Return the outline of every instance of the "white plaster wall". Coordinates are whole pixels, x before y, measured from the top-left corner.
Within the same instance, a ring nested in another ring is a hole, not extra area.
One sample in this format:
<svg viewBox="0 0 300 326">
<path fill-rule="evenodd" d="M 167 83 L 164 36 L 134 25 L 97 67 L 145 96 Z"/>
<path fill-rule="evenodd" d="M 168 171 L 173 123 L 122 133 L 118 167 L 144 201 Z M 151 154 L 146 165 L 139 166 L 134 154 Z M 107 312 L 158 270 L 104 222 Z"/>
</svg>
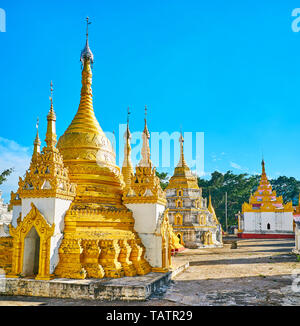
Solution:
<svg viewBox="0 0 300 326">
<path fill-rule="evenodd" d="M 53 274 L 56 267 L 59 261 L 59 256 L 58 252 L 61 242 L 63 238 L 63 234 L 61 233 L 56 233 L 51 237 L 50 252 L 50 274 Z"/>
<path fill-rule="evenodd" d="M 132 210 L 135 221 L 134 229 L 139 233 L 155 233 L 157 225 L 158 220 L 160 216 L 164 211 L 166 207 L 160 204 L 154 204 L 146 203 L 144 204 L 126 204 L 126 207 L 131 210 Z"/>
<path fill-rule="evenodd" d="M 38 246 L 39 241 L 38 236 L 38 235 L 35 229 L 31 229 L 27 235 L 24 242 L 24 250 L 23 267 L 22 274 L 28 276 L 32 276 L 34 271 L 34 267 L 35 263 L 38 267 L 37 263 L 39 259 L 40 248 Z"/>
<path fill-rule="evenodd" d="M 50 225 L 55 224 L 54 234 L 51 238 L 50 253 L 50 273 L 53 273 L 57 264 L 59 260 L 58 250 L 63 237 L 64 223 L 64 219 L 66 212 L 71 204 L 71 200 L 65 200 L 57 198 L 27 198 L 22 200 L 22 220 L 24 219 L 31 209 L 31 203 L 35 203 L 34 204 Z"/>
<path fill-rule="evenodd" d="M 244 232 L 253 232 L 257 229 L 255 227 L 256 221 L 255 214 L 257 213 L 253 213 L 245 212 L 244 215 Z"/>
<path fill-rule="evenodd" d="M 292 212 L 275 212 L 277 213 L 269 212 L 256 213 L 252 212 L 244 212 L 244 233 L 250 232 L 254 233 L 254 232 L 258 233 L 262 232 L 264 233 L 289 232 L 293 232 L 293 216 Z M 270 224 L 270 228 L 268 231 L 267 225 Z"/>
<path fill-rule="evenodd" d="M 149 262 L 152 267 L 162 267 L 162 238 L 153 234 L 148 234 L 144 233 L 139 235 L 146 249 L 145 256 L 146 260 Z"/>
<path fill-rule="evenodd" d="M 146 250 L 145 255 L 146 258 L 152 267 L 162 267 L 162 241 L 161 236 L 155 235 L 161 216 L 166 207 L 160 204 L 155 204 L 145 203 L 143 204 L 126 204 L 126 207 L 132 211 L 135 222 L 134 228 L 138 234 L 141 239 Z"/>
<path fill-rule="evenodd" d="M 299 227 L 300 227 L 299 223 L 296 223 L 295 234 L 295 248 L 298 252 L 300 249 L 300 232 Z"/>
<path fill-rule="evenodd" d="M 13 227 L 16 227 L 17 225 L 17 220 L 19 216 L 19 215 L 22 211 L 22 206 L 20 205 L 14 205 L 13 207 L 12 222 L 11 222 Z"/>
</svg>

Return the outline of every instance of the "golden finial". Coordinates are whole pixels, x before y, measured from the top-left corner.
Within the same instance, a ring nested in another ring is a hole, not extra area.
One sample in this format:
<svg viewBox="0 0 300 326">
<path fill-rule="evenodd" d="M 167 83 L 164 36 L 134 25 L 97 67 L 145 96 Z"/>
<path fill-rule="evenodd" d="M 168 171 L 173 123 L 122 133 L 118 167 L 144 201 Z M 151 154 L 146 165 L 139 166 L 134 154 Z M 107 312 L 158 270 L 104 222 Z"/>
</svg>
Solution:
<svg viewBox="0 0 300 326">
<path fill-rule="evenodd" d="M 50 98 L 49 96 L 50 102 L 50 108 L 47 118 L 50 118 L 55 119 L 55 115 L 53 107 L 53 83 L 51 79 L 50 86 Z"/>
<path fill-rule="evenodd" d="M 124 179 L 126 185 L 129 186 L 131 181 L 131 177 L 133 173 L 133 169 L 131 159 L 131 149 L 130 140 L 131 136 L 129 128 L 129 123 L 130 109 L 128 106 L 127 111 L 127 128 L 124 135 L 125 142 L 124 151 L 124 159 L 122 168 L 122 172 Z"/>
<path fill-rule="evenodd" d="M 50 86 L 50 108 L 49 112 L 47 116 L 47 126 L 46 139 L 45 139 L 47 146 L 47 148 L 55 148 L 56 142 L 57 140 L 55 123 L 56 119 L 56 116 L 53 107 L 53 83 L 51 79 Z"/>
<path fill-rule="evenodd" d="M 90 21 L 89 23 L 89 18 L 87 15 L 86 20 L 87 24 L 86 31 L 86 37 L 88 41 L 88 25 L 92 23 Z"/>
<path fill-rule="evenodd" d="M 183 143 L 184 141 L 182 130 L 182 125 L 180 125 L 180 140 L 179 138 L 180 143 Z"/>
<path fill-rule="evenodd" d="M 51 105 L 50 107 L 50 111 L 54 110 L 53 109 L 53 83 L 51 79 L 50 86 L 50 97 L 49 97 Z"/>
<path fill-rule="evenodd" d="M 33 153 L 34 155 L 32 156 L 35 156 L 36 153 L 40 153 L 40 148 L 41 142 L 39 136 L 38 130 L 39 124 L 39 118 L 37 117 L 36 129 L 37 129 L 36 137 L 34 141 L 34 149 Z"/>
<path fill-rule="evenodd" d="M 80 59 L 82 63 L 82 65 L 84 65 L 84 61 L 87 60 L 88 60 L 93 64 L 94 59 L 93 54 L 90 49 L 89 47 L 88 40 L 88 25 L 92 23 L 89 21 L 89 17 L 87 17 L 86 20 L 87 24 L 86 29 L 86 44 L 84 49 L 82 50 Z"/>
<path fill-rule="evenodd" d="M 115 130 L 113 130 L 113 135 L 112 144 L 113 152 L 115 148 Z"/>
<path fill-rule="evenodd" d="M 145 120 L 147 117 L 147 105 L 145 105 Z"/>
<path fill-rule="evenodd" d="M 178 163 L 177 167 L 182 167 L 187 166 L 186 161 L 185 163 L 184 152 L 184 140 L 182 131 L 182 127 L 180 125 L 180 136 L 179 140 L 180 144 L 180 159 Z"/>
<path fill-rule="evenodd" d="M 149 144 L 150 134 L 148 130 L 147 123 L 147 105 L 145 105 L 145 116 L 144 121 L 145 119 L 145 124 L 142 137 L 143 139 L 143 143 L 141 151 L 141 155 L 142 157 L 139 163 L 139 166 L 152 166 L 152 163 L 150 159 L 150 148 Z"/>
<path fill-rule="evenodd" d="M 127 125 L 129 125 L 129 117 L 131 113 L 130 110 L 129 106 L 127 109 Z"/>
<path fill-rule="evenodd" d="M 265 163 L 263 158 L 261 163 L 262 165 L 262 174 L 265 174 Z"/>
<path fill-rule="evenodd" d="M 130 137 L 129 124 L 129 117 L 131 113 L 130 110 L 129 106 L 127 109 L 127 123 L 126 138 L 128 139 Z"/>
<path fill-rule="evenodd" d="M 147 111 L 148 109 L 146 104 L 145 106 L 145 110 L 144 108 L 145 112 L 145 116 L 144 121 L 145 119 L 145 125 L 144 130 L 143 132 L 148 136 L 146 137 L 150 138 L 150 136 L 147 125 Z"/>
<path fill-rule="evenodd" d="M 39 133 L 38 134 L 39 123 L 39 119 L 37 116 L 36 129 L 37 129 L 36 138 L 34 143 L 35 145 L 35 143 L 40 144 Z"/>
<path fill-rule="evenodd" d="M 51 98 L 52 100 L 53 94 L 53 84 L 52 79 L 50 83 L 50 88 Z"/>
</svg>

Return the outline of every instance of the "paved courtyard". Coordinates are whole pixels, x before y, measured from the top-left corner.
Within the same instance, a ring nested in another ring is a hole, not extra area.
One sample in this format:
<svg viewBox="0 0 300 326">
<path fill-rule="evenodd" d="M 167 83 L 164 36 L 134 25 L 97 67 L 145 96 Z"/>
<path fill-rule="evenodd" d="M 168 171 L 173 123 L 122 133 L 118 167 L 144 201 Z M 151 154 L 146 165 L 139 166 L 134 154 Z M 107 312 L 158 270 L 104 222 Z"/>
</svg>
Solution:
<svg viewBox="0 0 300 326">
<path fill-rule="evenodd" d="M 147 306 L 156 305 L 161 306 L 196 305 L 300 305 L 300 265 L 295 255 L 290 252 L 294 246 L 294 241 L 285 239 L 271 240 L 248 240 L 238 239 L 237 249 L 232 249 L 229 243 L 225 244 L 223 248 L 205 249 L 188 249 L 174 257 L 174 263 L 178 264 L 189 261 L 190 267 L 185 271 L 174 278 L 169 286 L 164 288 L 145 302 L 124 302 L 118 301 L 108 302 L 64 299 L 0 296 L 0 305 L 48 305 L 52 306 L 59 305 L 91 305 L 114 306 Z"/>
</svg>

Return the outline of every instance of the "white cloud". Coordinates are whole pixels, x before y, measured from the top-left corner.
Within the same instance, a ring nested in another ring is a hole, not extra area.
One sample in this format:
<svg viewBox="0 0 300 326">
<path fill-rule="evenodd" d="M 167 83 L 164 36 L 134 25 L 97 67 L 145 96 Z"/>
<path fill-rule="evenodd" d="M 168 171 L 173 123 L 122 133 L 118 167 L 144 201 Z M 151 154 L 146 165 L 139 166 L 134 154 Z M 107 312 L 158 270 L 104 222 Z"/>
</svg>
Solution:
<svg viewBox="0 0 300 326">
<path fill-rule="evenodd" d="M 32 149 L 29 147 L 25 147 L 12 140 L 0 137 L 0 173 L 9 168 L 13 168 L 14 170 L 4 183 L 0 187 L 5 201 L 8 202 L 10 198 L 10 191 L 17 191 L 18 185 L 19 177 L 24 175 L 29 166 L 31 158 L 31 153 Z"/>
<path fill-rule="evenodd" d="M 230 162 L 230 166 L 234 168 L 239 170 L 243 170 L 243 168 L 238 164 L 234 162 Z"/>
<path fill-rule="evenodd" d="M 211 156 L 213 162 L 216 162 L 221 160 L 221 158 L 217 155 L 214 153 L 212 153 Z"/>
</svg>

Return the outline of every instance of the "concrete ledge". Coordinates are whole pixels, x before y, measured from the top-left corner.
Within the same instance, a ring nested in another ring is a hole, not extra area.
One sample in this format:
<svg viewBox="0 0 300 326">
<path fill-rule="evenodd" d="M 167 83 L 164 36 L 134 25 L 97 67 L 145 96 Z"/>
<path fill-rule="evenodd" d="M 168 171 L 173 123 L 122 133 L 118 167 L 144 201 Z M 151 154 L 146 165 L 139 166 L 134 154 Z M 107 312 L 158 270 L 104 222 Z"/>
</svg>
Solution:
<svg viewBox="0 0 300 326">
<path fill-rule="evenodd" d="M 189 262 L 185 262 L 185 263 L 175 268 L 171 271 L 171 279 L 172 279 L 176 276 L 184 271 L 189 268 Z"/>
<path fill-rule="evenodd" d="M 169 283 L 174 276 L 188 268 L 189 264 L 185 263 L 166 273 L 150 273 L 144 276 L 126 277 L 118 279 L 90 279 L 80 280 L 59 278 L 48 281 L 23 278 L 7 278 L 2 280 L 3 284 L 0 294 L 5 295 L 35 296 L 39 297 L 60 298 L 100 300 L 105 300 L 109 301 L 116 300 L 123 300 L 127 301 L 134 300 L 146 300 L 152 294 Z"/>
</svg>

